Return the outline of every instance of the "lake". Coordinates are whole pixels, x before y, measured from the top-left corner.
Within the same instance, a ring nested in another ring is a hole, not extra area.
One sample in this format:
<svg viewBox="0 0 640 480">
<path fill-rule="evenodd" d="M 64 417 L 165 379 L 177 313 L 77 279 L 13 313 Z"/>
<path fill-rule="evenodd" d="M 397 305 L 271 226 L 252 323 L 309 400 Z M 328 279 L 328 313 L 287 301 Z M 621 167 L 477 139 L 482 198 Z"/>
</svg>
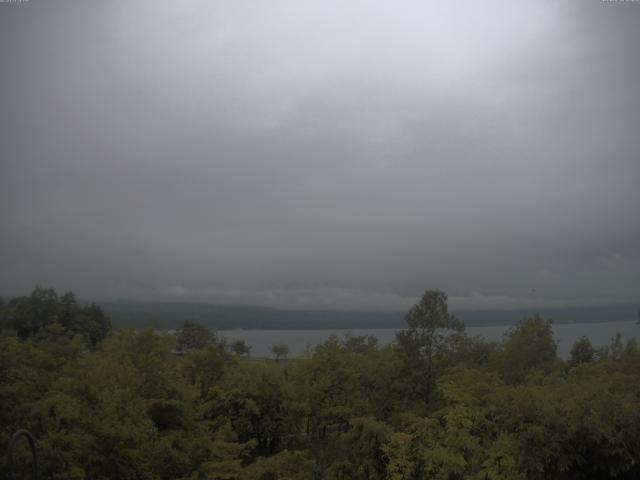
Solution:
<svg viewBox="0 0 640 480">
<path fill-rule="evenodd" d="M 291 357 L 302 356 L 313 346 L 325 342 L 332 334 L 341 337 L 348 333 L 355 336 L 370 335 L 377 337 L 381 345 L 386 345 L 393 341 L 399 329 L 366 329 L 288 330 L 222 330 L 217 333 L 229 341 L 240 339 L 245 341 L 251 348 L 252 357 L 273 357 L 269 347 L 276 343 L 281 343 L 289 346 Z M 612 338 L 619 332 L 625 342 L 632 338 L 640 339 L 640 326 L 632 321 L 620 322 L 553 324 L 554 335 L 558 346 L 558 354 L 562 357 L 568 357 L 574 342 L 582 336 L 587 336 L 596 347 L 608 345 Z M 486 326 L 482 327 L 467 327 L 467 335 L 474 336 L 479 335 L 490 341 L 499 341 L 510 326 Z"/>
</svg>

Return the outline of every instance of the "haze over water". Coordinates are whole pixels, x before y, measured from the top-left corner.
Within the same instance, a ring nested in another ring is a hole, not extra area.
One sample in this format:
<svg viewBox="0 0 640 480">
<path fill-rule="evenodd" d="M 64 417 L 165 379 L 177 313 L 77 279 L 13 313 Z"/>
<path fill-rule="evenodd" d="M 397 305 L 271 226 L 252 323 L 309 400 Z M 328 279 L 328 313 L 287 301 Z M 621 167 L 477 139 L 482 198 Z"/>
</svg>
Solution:
<svg viewBox="0 0 640 480">
<path fill-rule="evenodd" d="M 382 346 L 393 342 L 399 329 L 368 329 L 334 330 L 224 330 L 217 332 L 220 336 L 230 341 L 239 339 L 245 341 L 252 349 L 251 354 L 255 357 L 273 357 L 270 347 L 275 344 L 280 343 L 287 345 L 290 349 L 290 357 L 305 356 L 313 346 L 324 342 L 332 335 L 336 335 L 341 338 L 346 334 L 357 336 L 370 335 L 376 337 Z M 557 342 L 559 356 L 567 358 L 574 342 L 583 336 L 587 336 L 596 347 L 608 345 L 616 333 L 620 333 L 624 342 L 633 338 L 640 340 L 640 325 L 630 321 L 618 322 L 559 324 L 553 324 L 554 335 Z M 511 326 L 484 326 L 482 327 L 467 327 L 466 331 L 469 336 L 479 335 L 490 341 L 499 341 Z"/>
</svg>

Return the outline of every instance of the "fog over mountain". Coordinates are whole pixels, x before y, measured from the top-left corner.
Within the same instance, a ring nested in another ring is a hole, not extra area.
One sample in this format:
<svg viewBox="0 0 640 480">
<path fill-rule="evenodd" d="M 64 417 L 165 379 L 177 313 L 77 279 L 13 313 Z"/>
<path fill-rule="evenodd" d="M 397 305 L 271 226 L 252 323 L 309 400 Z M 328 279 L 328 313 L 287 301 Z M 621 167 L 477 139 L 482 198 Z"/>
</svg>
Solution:
<svg viewBox="0 0 640 480">
<path fill-rule="evenodd" d="M 448 291 L 453 309 L 467 310 L 639 303 L 640 295 L 640 3 L 520 1 L 393 2 L 371 1 L 101 1 L 31 0 L 25 3 L 0 3 L 0 69 L 0 292 L 4 295 L 25 293 L 37 283 L 75 291 L 81 297 L 257 305 L 289 309 L 400 311 L 413 304 L 427 287 Z"/>
</svg>

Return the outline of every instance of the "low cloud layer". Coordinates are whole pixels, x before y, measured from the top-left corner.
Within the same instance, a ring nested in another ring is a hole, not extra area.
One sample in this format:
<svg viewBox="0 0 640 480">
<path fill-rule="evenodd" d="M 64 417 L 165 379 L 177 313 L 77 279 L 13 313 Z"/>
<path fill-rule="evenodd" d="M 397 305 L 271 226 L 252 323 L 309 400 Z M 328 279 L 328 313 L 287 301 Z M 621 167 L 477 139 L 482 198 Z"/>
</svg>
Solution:
<svg viewBox="0 0 640 480">
<path fill-rule="evenodd" d="M 32 0 L 21 4 L 0 4 L 2 87 L 0 91 L 0 220 L 0 293 L 23 293 L 39 283 L 72 290 L 85 297 L 153 298 L 270 305 L 276 307 L 381 310 L 405 309 L 427 288 L 445 289 L 461 309 L 640 302 L 640 54 L 640 4 L 603 2 L 339 2 L 283 1 L 93 2 Z"/>
</svg>

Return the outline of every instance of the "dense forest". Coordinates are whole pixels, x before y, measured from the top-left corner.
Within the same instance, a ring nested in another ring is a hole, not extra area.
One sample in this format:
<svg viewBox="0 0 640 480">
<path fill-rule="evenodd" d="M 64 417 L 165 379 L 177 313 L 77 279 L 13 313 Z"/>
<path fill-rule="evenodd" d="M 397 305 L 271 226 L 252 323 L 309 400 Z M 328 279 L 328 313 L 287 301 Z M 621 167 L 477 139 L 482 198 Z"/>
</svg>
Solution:
<svg viewBox="0 0 640 480">
<path fill-rule="evenodd" d="M 574 344 L 569 360 L 557 357 L 551 321 L 538 316 L 523 319 L 496 344 L 466 335 L 464 324 L 449 313 L 446 293 L 429 290 L 406 315 L 406 325 L 392 345 L 380 347 L 374 337 L 334 337 L 313 349 L 306 358 L 286 359 L 286 349 L 273 359 L 254 359 L 244 343 L 228 344 L 200 324 L 187 320 L 176 335 L 151 330 L 112 329 L 109 319 L 97 305 L 81 306 L 71 292 L 60 296 L 50 289 L 38 288 L 30 295 L 0 303 L 0 446 L 3 452 L 13 431 L 24 427 L 38 437 L 42 479 L 225 479 L 387 479 L 508 480 L 531 479 L 640 479 L 640 350 L 634 339 L 624 343 L 618 335 L 607 348 L 595 349 L 585 337 Z M 26 449 L 16 452 L 19 467 L 27 469 L 30 459 Z"/>
</svg>

